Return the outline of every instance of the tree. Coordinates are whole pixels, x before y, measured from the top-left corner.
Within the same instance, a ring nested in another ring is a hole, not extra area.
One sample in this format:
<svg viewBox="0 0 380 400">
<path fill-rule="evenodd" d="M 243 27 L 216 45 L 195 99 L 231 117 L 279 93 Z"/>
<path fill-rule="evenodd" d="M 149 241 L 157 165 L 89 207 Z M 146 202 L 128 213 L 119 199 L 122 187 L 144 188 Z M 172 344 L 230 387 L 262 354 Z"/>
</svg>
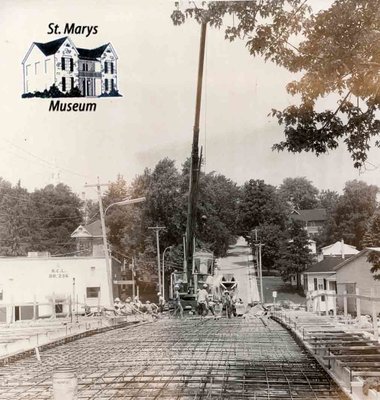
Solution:
<svg viewBox="0 0 380 400">
<path fill-rule="evenodd" d="M 340 197 L 338 193 L 334 191 L 328 190 L 322 190 L 318 197 L 320 207 L 326 209 L 326 220 L 322 228 L 315 237 L 316 243 L 318 248 L 334 243 L 334 232 L 336 229 L 336 225 L 333 217 L 333 213 L 337 206 L 338 201 Z"/>
<path fill-rule="evenodd" d="M 367 153 L 370 148 L 370 140 L 378 135 L 380 124 L 377 113 L 380 106 L 380 77 L 379 73 L 380 57 L 378 49 L 380 17 L 377 0 L 336 0 L 329 9 L 312 16 L 304 26 L 305 40 L 297 47 L 298 55 L 293 58 L 294 71 L 304 71 L 301 79 L 288 85 L 289 93 L 302 96 L 300 106 L 293 105 L 280 112 L 274 110 L 280 124 L 284 124 L 286 140 L 273 147 L 278 150 L 286 149 L 292 152 L 312 151 L 318 155 L 338 147 L 339 143 L 344 141 L 356 167 L 363 166 L 367 158 Z M 320 100 L 331 94 L 338 97 L 336 110 L 321 110 Z"/>
<path fill-rule="evenodd" d="M 30 211 L 30 219 L 33 224 L 30 241 L 30 249 L 34 251 L 48 251 L 53 254 L 60 255 L 72 254 L 75 248 L 74 242 L 70 240 L 70 235 L 78 226 L 82 221 L 82 213 L 81 211 L 82 203 L 78 196 L 72 192 L 70 188 L 61 183 L 57 185 L 49 185 L 42 189 L 39 189 L 30 194 L 31 202 Z"/>
<path fill-rule="evenodd" d="M 26 189 L 22 188 L 20 182 L 14 187 L 8 182 L 0 178 L 0 218 L 1 222 L 0 229 L 0 254 L 6 256 L 20 256 L 26 254 L 31 245 L 30 239 L 33 226 L 31 219 L 31 203 L 30 196 Z"/>
<path fill-rule="evenodd" d="M 199 188 L 199 197 L 197 217 L 198 223 L 196 234 L 204 245 L 208 244 L 209 249 L 214 252 L 217 257 L 225 256 L 229 245 L 235 240 L 236 234 L 237 200 L 239 194 L 239 190 L 236 184 L 223 175 L 211 172 L 207 174 L 201 174 Z"/>
<path fill-rule="evenodd" d="M 284 281 L 289 281 L 292 275 L 296 275 L 297 283 L 297 288 L 301 290 L 301 281 L 300 277 L 301 273 L 305 271 L 312 262 L 311 253 L 310 255 L 311 250 L 308 246 L 309 240 L 307 233 L 300 221 L 292 220 L 291 219 L 288 231 L 288 238 L 284 243 L 280 251 L 280 255 L 277 264 Z"/>
<path fill-rule="evenodd" d="M 339 240 L 343 238 L 345 242 L 356 247 L 361 248 L 362 244 L 362 240 L 365 232 L 367 223 L 374 213 L 377 207 L 376 196 L 379 187 L 373 185 L 369 185 L 361 181 L 354 180 L 346 183 L 343 194 L 339 199 L 335 208 L 332 213 L 331 230 L 331 235 L 334 240 Z"/>
<path fill-rule="evenodd" d="M 250 232 L 262 224 L 272 224 L 284 228 L 287 218 L 287 211 L 286 206 L 279 196 L 274 186 L 266 184 L 263 180 L 250 180 L 243 185 L 240 191 L 240 195 L 238 207 L 238 212 L 237 225 L 239 233 L 247 239 L 250 240 Z"/>
<path fill-rule="evenodd" d="M 272 109 L 272 114 L 284 128 L 285 140 L 272 146 L 277 151 L 287 150 L 291 152 L 311 151 L 318 155 L 326 153 L 331 149 L 336 149 L 342 142 L 346 145 L 356 167 L 362 167 L 366 162 L 372 139 L 378 135 L 380 124 L 378 113 L 380 106 L 380 55 L 378 51 L 380 16 L 378 9 L 378 0 L 336 0 L 328 9 L 315 14 L 309 14 L 310 9 L 304 1 L 276 1 L 212 2 L 207 13 L 209 25 L 219 28 L 226 22 L 225 15 L 234 14 L 233 25 L 227 25 L 225 29 L 225 39 L 232 41 L 239 37 L 246 41 L 246 46 L 253 56 L 259 55 L 289 70 L 300 74 L 300 79 L 288 84 L 287 89 L 289 93 L 300 98 L 300 104 L 292 105 L 281 111 Z M 184 22 L 187 17 L 192 17 L 199 21 L 206 15 L 201 9 L 190 9 L 183 12 L 177 10 L 172 13 L 172 20 L 178 25 Z M 336 102 L 336 106 L 323 110 L 323 100 L 327 97 Z M 378 147 L 380 143 L 378 139 L 374 144 Z"/>
<path fill-rule="evenodd" d="M 266 268 L 268 270 L 276 268 L 278 263 L 279 259 L 280 252 L 287 238 L 286 231 L 281 226 L 274 224 L 268 224 L 264 223 L 258 226 L 257 231 L 258 238 L 264 245 L 262 248 L 262 262 L 263 268 Z M 255 232 L 251 232 L 250 236 L 251 240 L 252 252 L 255 253 L 255 243 L 252 238 L 255 238 Z"/>
<path fill-rule="evenodd" d="M 328 214 L 332 212 L 335 208 L 337 204 L 339 197 L 339 196 L 338 192 L 329 190 L 322 190 L 319 195 L 318 198 L 319 203 L 320 207 L 325 209 Z"/>
<path fill-rule="evenodd" d="M 305 177 L 297 177 L 295 178 L 285 178 L 283 182 L 279 188 L 279 193 L 282 198 L 287 202 L 292 204 L 293 208 L 298 209 L 312 209 L 318 207 L 318 196 L 319 190 Z"/>
<path fill-rule="evenodd" d="M 374 214 L 369 221 L 367 227 L 365 234 L 363 238 L 363 247 L 380 247 L 380 213 L 378 209 Z M 380 276 L 379 272 L 380 268 L 380 256 L 379 252 L 375 251 L 370 251 L 367 257 L 367 261 L 372 264 L 371 272 L 374 274 L 374 279 L 380 280 Z"/>
</svg>

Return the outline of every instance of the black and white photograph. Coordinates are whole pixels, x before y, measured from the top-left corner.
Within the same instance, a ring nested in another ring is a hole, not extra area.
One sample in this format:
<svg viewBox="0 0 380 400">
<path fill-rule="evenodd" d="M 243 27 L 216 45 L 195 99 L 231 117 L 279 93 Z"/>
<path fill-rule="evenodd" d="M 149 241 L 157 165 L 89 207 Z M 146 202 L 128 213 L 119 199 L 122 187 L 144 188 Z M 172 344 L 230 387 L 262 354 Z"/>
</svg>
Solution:
<svg viewBox="0 0 380 400">
<path fill-rule="evenodd" d="M 380 0 L 254 0 L 250 1 L 126 0 L 0 0 L 1 101 L 0 160 L 0 400 L 104 400 L 109 399 L 152 400 L 380 400 Z"/>
</svg>

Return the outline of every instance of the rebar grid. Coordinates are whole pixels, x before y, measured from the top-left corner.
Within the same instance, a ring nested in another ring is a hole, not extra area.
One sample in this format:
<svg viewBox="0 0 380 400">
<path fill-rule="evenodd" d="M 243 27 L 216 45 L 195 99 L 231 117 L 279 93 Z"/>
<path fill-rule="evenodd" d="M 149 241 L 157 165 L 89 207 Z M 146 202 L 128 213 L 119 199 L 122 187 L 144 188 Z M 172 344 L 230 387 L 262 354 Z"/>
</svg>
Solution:
<svg viewBox="0 0 380 400">
<path fill-rule="evenodd" d="M 343 394 L 314 359 L 303 349 L 298 346 L 286 330 L 274 321 L 249 320 L 237 319 L 207 320 L 186 319 L 182 320 L 161 320 L 153 324 L 120 329 L 85 338 L 41 353 L 42 364 L 31 356 L 0 369 L 0 399 L 52 399 L 52 374 L 60 365 L 77 368 L 78 382 L 78 399 L 193 399 L 345 399 Z"/>
</svg>

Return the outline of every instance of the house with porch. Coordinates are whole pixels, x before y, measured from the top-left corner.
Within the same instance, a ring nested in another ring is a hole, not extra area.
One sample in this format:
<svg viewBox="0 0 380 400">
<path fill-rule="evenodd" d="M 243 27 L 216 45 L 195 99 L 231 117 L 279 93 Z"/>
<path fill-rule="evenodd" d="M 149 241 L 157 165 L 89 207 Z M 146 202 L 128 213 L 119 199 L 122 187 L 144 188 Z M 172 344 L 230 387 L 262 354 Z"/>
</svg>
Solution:
<svg viewBox="0 0 380 400">
<path fill-rule="evenodd" d="M 354 246 L 346 245 L 343 241 L 339 241 L 331 245 L 322 248 L 322 254 L 320 260 L 308 268 L 303 274 L 304 284 L 304 289 L 306 296 L 310 298 L 318 294 L 323 293 L 320 299 L 314 298 L 312 306 L 313 310 L 317 310 L 323 313 L 327 313 L 335 309 L 336 303 L 335 298 L 327 295 L 335 294 L 338 292 L 337 269 L 344 261 L 359 253 L 359 252 Z"/>
</svg>

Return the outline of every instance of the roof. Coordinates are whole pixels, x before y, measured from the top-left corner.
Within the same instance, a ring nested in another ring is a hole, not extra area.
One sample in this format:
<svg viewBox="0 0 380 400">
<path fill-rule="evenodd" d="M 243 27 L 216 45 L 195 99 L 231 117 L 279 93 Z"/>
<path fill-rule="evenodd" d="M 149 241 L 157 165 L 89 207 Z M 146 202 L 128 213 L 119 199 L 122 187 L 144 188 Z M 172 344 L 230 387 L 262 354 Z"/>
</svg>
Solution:
<svg viewBox="0 0 380 400">
<path fill-rule="evenodd" d="M 45 43 L 41 43 L 35 42 L 33 43 L 43 52 L 45 56 L 48 56 L 56 53 L 61 46 L 67 38 L 68 37 L 64 37 L 59 39 Z"/>
<path fill-rule="evenodd" d="M 77 238 L 92 237 L 92 236 L 84 226 L 80 225 L 71 235 L 72 238 Z"/>
<path fill-rule="evenodd" d="M 72 238 L 84 237 L 93 238 L 102 237 L 102 228 L 100 219 L 95 221 L 87 225 L 79 225 L 76 229 L 71 235 Z M 108 233 L 108 228 L 106 228 L 106 229 Z"/>
<path fill-rule="evenodd" d="M 322 252 L 325 256 L 329 256 L 340 255 L 343 253 L 345 255 L 354 255 L 360 252 L 356 249 L 356 247 L 346 244 L 342 241 L 338 241 L 333 244 L 326 246 L 322 247 Z"/>
<path fill-rule="evenodd" d="M 292 218 L 296 220 L 307 221 L 325 221 L 327 218 L 326 209 L 306 209 L 304 210 L 293 210 L 291 216 Z"/>
<path fill-rule="evenodd" d="M 95 60 L 101 57 L 108 45 L 109 44 L 106 44 L 94 49 L 89 49 L 77 48 L 77 49 L 79 53 L 79 57 L 91 60 Z"/>
<path fill-rule="evenodd" d="M 335 272 L 335 267 L 345 261 L 340 257 L 326 257 L 321 261 L 319 262 L 314 264 L 305 271 L 305 273 L 330 272 L 332 273 Z"/>
<path fill-rule="evenodd" d="M 341 268 L 351 262 L 362 256 L 366 255 L 370 250 L 371 249 L 366 248 L 362 250 L 357 254 L 345 260 L 338 265 L 334 268 L 335 271 Z"/>
<path fill-rule="evenodd" d="M 85 229 L 90 233 L 92 237 L 102 237 L 102 230 L 101 221 L 99 220 L 97 220 L 91 223 L 92 224 L 85 225 Z"/>
</svg>

